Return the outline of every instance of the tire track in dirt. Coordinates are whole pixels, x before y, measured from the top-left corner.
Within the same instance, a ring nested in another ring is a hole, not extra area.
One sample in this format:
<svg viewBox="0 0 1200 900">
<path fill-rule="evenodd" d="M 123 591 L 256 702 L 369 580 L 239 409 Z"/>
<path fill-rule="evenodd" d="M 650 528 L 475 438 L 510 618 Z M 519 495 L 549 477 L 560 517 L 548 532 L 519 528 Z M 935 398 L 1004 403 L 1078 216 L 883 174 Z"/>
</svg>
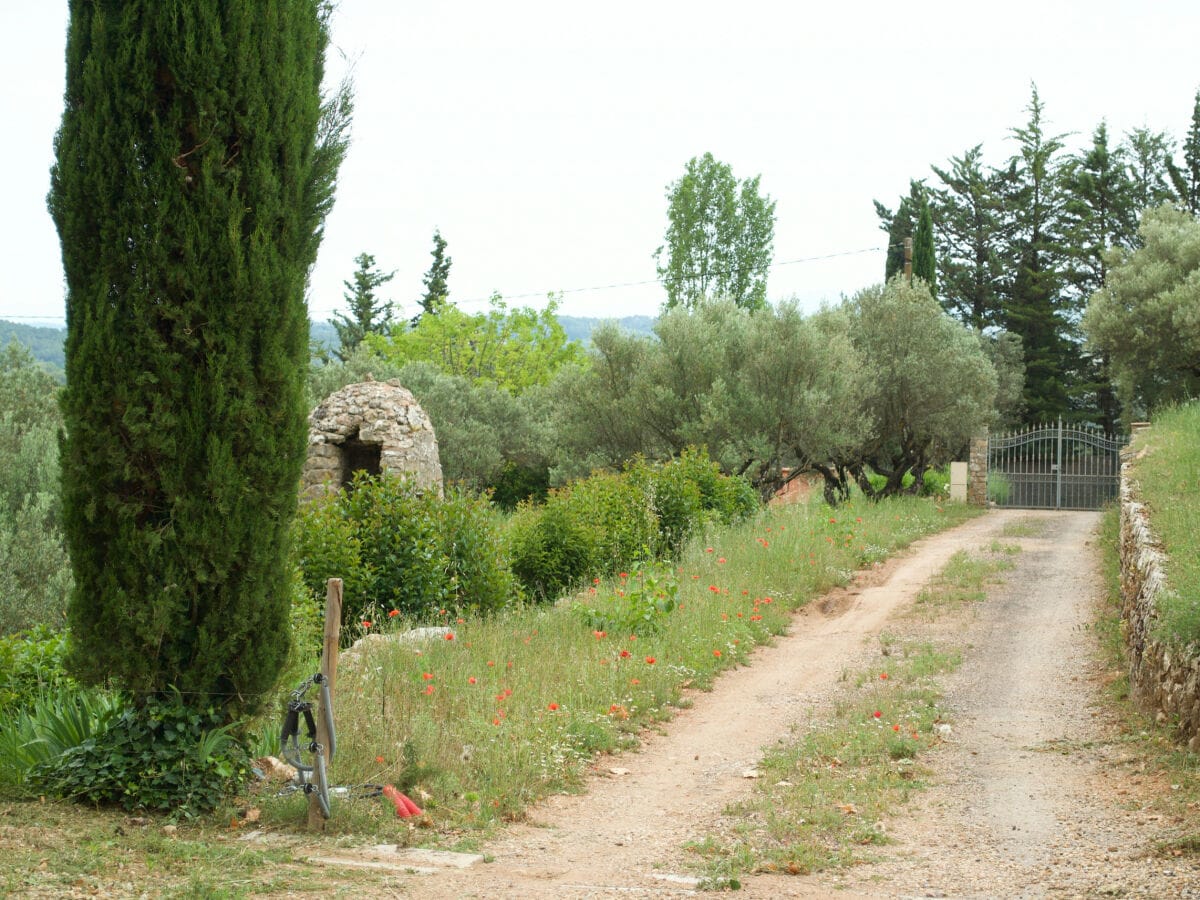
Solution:
<svg viewBox="0 0 1200 900">
<path fill-rule="evenodd" d="M 867 653 L 866 639 L 875 637 L 891 614 L 911 601 L 921 587 L 957 550 L 973 548 L 991 539 L 1011 516 L 994 513 L 922 540 L 878 570 L 863 573 L 852 587 L 837 591 L 796 614 L 790 633 L 754 653 L 749 665 L 721 675 L 711 692 L 694 694 L 694 707 L 680 712 L 666 726 L 666 735 L 645 734 L 640 751 L 603 761 L 601 772 L 614 765 L 630 770 L 628 776 L 592 778 L 584 795 L 552 797 L 530 811 L 530 823 L 513 826 L 483 850 L 494 862 L 464 871 L 415 876 L 404 886 L 423 897 L 548 897 L 669 896 L 693 893 L 689 887 L 663 878 L 687 872 L 683 843 L 701 837 L 727 804 L 747 794 L 752 784 L 741 775 L 761 758 L 764 747 L 790 736 L 792 725 L 809 722 L 809 713 L 836 685 L 842 673 Z"/>
</svg>

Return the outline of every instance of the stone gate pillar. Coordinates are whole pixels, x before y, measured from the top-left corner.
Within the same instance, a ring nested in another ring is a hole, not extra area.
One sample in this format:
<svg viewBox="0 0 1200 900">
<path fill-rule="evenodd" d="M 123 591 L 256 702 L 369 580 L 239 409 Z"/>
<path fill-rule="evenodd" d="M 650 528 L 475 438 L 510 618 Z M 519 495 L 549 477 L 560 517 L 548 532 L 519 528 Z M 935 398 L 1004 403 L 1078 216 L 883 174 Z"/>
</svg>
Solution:
<svg viewBox="0 0 1200 900">
<path fill-rule="evenodd" d="M 969 448 L 968 468 L 967 501 L 969 505 L 982 506 L 987 506 L 988 433 L 986 428 L 972 436 Z"/>
</svg>

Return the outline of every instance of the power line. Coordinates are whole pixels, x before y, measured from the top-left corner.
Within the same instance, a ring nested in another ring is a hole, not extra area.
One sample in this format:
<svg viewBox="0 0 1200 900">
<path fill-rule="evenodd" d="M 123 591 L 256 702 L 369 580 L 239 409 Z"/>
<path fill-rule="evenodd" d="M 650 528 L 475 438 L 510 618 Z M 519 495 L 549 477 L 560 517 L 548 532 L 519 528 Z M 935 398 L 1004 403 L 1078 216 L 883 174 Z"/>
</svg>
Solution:
<svg viewBox="0 0 1200 900">
<path fill-rule="evenodd" d="M 556 290 L 531 291 L 512 295 L 501 295 L 506 301 L 539 298 L 545 297 L 551 293 L 562 295 L 589 293 L 660 284 L 659 278 L 634 281 L 618 282 L 608 284 Z M 767 268 L 773 268 L 821 261 L 835 258 L 887 251 L 891 246 L 876 246 L 772 262 Z M 0 319 L 21 320 L 64 321 L 63 317 L 19 315 L 10 315 L 0 312 Z M 455 305 L 461 307 L 489 303 L 492 296 L 455 301 Z M 341 311 L 341 307 L 309 309 L 309 315 L 331 314 Z"/>
</svg>

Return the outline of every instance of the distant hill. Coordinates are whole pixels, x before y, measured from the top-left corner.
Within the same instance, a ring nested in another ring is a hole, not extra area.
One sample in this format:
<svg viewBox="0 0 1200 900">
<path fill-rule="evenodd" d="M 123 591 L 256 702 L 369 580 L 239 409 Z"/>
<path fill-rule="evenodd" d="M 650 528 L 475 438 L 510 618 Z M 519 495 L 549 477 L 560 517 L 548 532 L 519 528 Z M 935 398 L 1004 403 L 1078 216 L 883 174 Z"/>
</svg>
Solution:
<svg viewBox="0 0 1200 900">
<path fill-rule="evenodd" d="M 34 326 L 0 320 L 0 347 L 6 346 L 10 341 L 15 340 L 29 348 L 35 359 L 43 363 L 57 374 L 61 374 L 65 364 L 63 343 L 66 335 L 66 328 L 60 327 Z M 558 318 L 570 340 L 588 344 L 592 332 L 600 323 L 614 319 L 599 317 L 559 316 Z M 336 331 L 329 322 L 315 322 L 310 322 L 310 340 L 324 345 L 332 351 L 340 345 Z M 627 331 L 640 334 L 652 334 L 655 318 L 642 315 L 616 318 L 616 322 Z"/>
<path fill-rule="evenodd" d="M 64 349 L 63 345 L 66 334 L 65 328 L 55 327 L 34 326 L 0 320 L 0 347 L 7 346 L 10 342 L 15 340 L 29 349 L 36 360 L 44 364 L 57 374 L 61 374 L 65 364 Z"/>
<path fill-rule="evenodd" d="M 652 334 L 655 318 L 642 315 L 617 318 L 607 317 L 580 317 L 559 315 L 558 319 L 569 339 L 583 343 L 588 343 L 592 332 L 601 322 L 614 321 L 626 331 L 641 334 Z"/>
</svg>

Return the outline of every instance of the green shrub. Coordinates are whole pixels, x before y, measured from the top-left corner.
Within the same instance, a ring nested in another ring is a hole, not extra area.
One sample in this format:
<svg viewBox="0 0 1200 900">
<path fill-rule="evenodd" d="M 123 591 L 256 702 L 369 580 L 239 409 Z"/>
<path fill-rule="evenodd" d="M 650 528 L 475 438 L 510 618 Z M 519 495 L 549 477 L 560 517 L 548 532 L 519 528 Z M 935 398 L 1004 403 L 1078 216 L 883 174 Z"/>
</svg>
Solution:
<svg viewBox="0 0 1200 900">
<path fill-rule="evenodd" d="M 700 492 L 702 508 L 715 514 L 716 519 L 725 525 L 751 516 L 761 506 L 758 494 L 749 482 L 739 476 L 726 476 L 703 448 L 689 447 L 667 465 L 679 467 L 689 480 L 697 486 Z"/>
<path fill-rule="evenodd" d="M 64 681 L 41 692 L 25 706 L 0 718 L 0 785 L 18 793 L 24 793 L 34 772 L 50 770 L 64 754 L 82 745 L 94 735 L 104 730 L 124 706 L 121 696 L 102 689 L 82 688 Z"/>
<path fill-rule="evenodd" d="M 653 548 L 655 557 L 672 558 L 679 553 L 687 539 L 703 521 L 705 513 L 701 488 L 689 475 L 684 466 L 673 461 L 660 465 L 651 464 L 639 458 L 627 466 L 628 475 L 646 495 L 657 520 L 657 539 Z"/>
<path fill-rule="evenodd" d="M 582 615 L 591 630 L 619 636 L 635 634 L 644 636 L 658 633 L 662 630 L 670 613 L 678 606 L 679 585 L 669 565 L 650 565 L 630 575 L 623 573 L 612 597 L 595 606 L 576 604 L 575 611 Z"/>
<path fill-rule="evenodd" d="M 514 511 L 521 502 L 530 501 L 537 503 L 545 502 L 549 489 L 549 472 L 546 466 L 528 466 L 509 461 L 504 464 L 490 486 L 493 504 L 499 508 L 510 512 Z"/>
<path fill-rule="evenodd" d="M 582 520 L 565 501 L 558 501 L 558 494 L 553 492 L 544 508 L 523 504 L 509 523 L 507 532 L 508 554 L 513 572 L 530 598 L 549 603 L 601 570 L 601 542 L 597 527 Z"/>
<path fill-rule="evenodd" d="M 582 522 L 595 528 L 599 536 L 599 574 L 609 574 L 631 565 L 634 561 L 650 557 L 658 541 L 658 524 L 648 496 L 634 480 L 624 475 L 598 473 L 587 479 L 574 483 L 555 497 L 553 502 L 567 503 L 572 514 Z"/>
<path fill-rule="evenodd" d="M 484 498 L 450 490 L 443 500 L 434 493 L 420 490 L 411 479 L 358 475 L 350 489 L 325 502 L 306 508 L 297 521 L 294 548 L 307 590 L 322 600 L 327 577 L 343 577 L 343 625 L 375 611 L 397 611 L 420 619 L 444 608 L 480 612 L 498 609 L 516 599 L 518 586 L 503 556 L 496 515 Z"/>
<path fill-rule="evenodd" d="M 73 680 L 67 675 L 63 662 L 66 651 L 67 635 L 42 624 L 26 633 L 0 637 L 0 717 L 8 716 L 32 706 L 37 699 L 49 692 L 73 685 Z"/>
<path fill-rule="evenodd" d="M 924 470 L 921 496 L 942 497 L 948 497 L 950 479 L 949 466 Z"/>
<path fill-rule="evenodd" d="M 313 502 L 302 504 L 293 523 L 292 542 L 292 553 L 304 586 L 312 596 L 323 603 L 326 595 L 326 582 L 331 578 L 341 578 L 343 582 L 343 596 L 353 603 L 363 602 L 373 578 L 370 568 L 363 560 L 361 548 L 354 523 L 346 516 L 344 506 L 336 497 L 326 497 Z"/>
<path fill-rule="evenodd" d="M 251 778 L 251 760 L 218 707 L 185 706 L 179 693 L 167 698 L 154 698 L 142 708 L 129 708 L 106 721 L 106 727 L 33 769 L 29 780 L 41 790 L 66 798 L 104 805 L 118 805 L 127 810 L 147 810 L 190 819 L 210 811 Z"/>
</svg>

